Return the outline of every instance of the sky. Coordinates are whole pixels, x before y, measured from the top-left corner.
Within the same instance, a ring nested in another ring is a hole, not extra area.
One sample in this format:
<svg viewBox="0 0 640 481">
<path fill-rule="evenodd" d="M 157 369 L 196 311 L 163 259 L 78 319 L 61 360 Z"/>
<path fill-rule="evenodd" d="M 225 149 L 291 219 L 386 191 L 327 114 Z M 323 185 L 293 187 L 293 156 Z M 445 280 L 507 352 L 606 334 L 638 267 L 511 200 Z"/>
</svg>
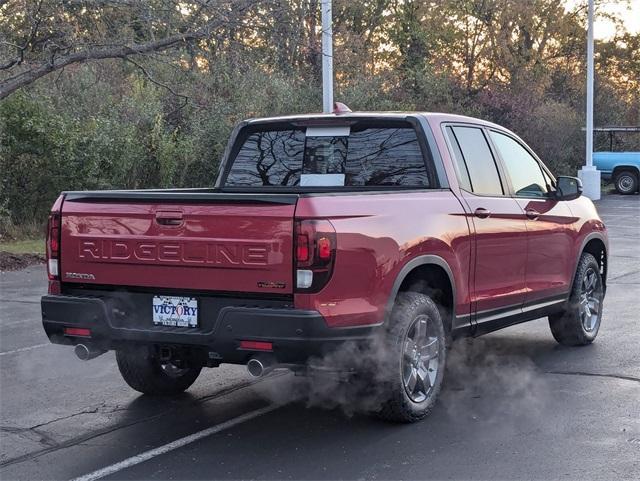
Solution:
<svg viewBox="0 0 640 481">
<path fill-rule="evenodd" d="M 596 0 L 596 15 L 594 29 L 594 36 L 598 39 L 610 39 L 615 33 L 615 27 L 611 21 L 598 15 L 599 12 L 617 14 L 623 19 L 625 28 L 630 32 L 635 33 L 640 33 L 640 0 L 621 0 L 617 1 L 613 0 L 599 2 Z M 586 0 L 567 0 L 567 7 L 571 8 L 577 5 L 586 5 Z"/>
</svg>

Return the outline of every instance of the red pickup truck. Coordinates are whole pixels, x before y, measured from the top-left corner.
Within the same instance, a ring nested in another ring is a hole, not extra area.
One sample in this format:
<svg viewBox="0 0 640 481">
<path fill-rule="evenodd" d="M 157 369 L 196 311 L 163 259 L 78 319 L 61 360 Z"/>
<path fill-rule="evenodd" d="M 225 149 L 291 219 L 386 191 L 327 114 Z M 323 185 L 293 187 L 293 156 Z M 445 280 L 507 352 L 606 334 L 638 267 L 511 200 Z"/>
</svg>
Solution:
<svg viewBox="0 0 640 481">
<path fill-rule="evenodd" d="M 255 119 L 240 123 L 231 135 L 214 188 L 124 191 L 65 192 L 56 200 L 50 216 L 47 239 L 49 294 L 42 298 L 43 326 L 52 343 L 74 345 L 79 358 L 88 359 L 115 349 L 120 372 L 131 387 L 146 394 L 173 394 L 189 388 L 204 367 L 215 367 L 222 363 L 246 364 L 254 376 L 279 366 L 302 370 L 337 349 L 355 345 L 354 354 L 375 348 L 372 362 L 353 375 L 371 377 L 385 392 L 378 414 L 390 420 L 410 422 L 428 415 L 441 387 L 449 341 L 459 336 L 475 336 L 548 315 L 552 335 L 563 345 L 591 344 L 599 330 L 606 285 L 608 244 L 606 230 L 591 201 L 582 197 L 579 179 L 554 176 L 520 138 L 503 127 L 474 118 L 432 113 L 340 113 Z"/>
</svg>

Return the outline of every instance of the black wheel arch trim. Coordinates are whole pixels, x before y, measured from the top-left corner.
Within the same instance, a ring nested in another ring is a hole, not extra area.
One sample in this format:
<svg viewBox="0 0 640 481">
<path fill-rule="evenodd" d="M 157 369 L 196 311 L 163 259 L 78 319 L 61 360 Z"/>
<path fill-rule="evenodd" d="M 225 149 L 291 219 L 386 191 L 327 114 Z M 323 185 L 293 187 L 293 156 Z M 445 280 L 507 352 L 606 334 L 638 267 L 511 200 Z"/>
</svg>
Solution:
<svg viewBox="0 0 640 481">
<path fill-rule="evenodd" d="M 581 257 L 584 252 L 586 247 L 589 242 L 596 239 L 601 241 L 604 246 L 604 263 L 602 275 L 603 288 L 606 294 L 606 290 L 608 266 L 609 246 L 607 238 L 599 232 L 591 232 L 585 236 L 583 240 L 574 264 L 574 267 L 572 275 L 571 287 L 574 283 L 578 265 Z M 600 261 L 597 258 L 596 261 Z"/>
<path fill-rule="evenodd" d="M 456 318 L 455 309 L 457 294 L 455 278 L 449 265 L 445 259 L 437 255 L 431 254 L 424 254 L 416 257 L 407 262 L 398 273 L 394 282 L 392 288 L 385 310 L 384 323 L 386 324 L 390 317 L 397 297 L 403 282 L 412 271 L 417 268 L 426 265 L 434 265 L 443 269 L 446 273 L 449 279 L 451 286 L 453 300 L 451 310 L 451 330 L 457 328 L 454 324 Z M 468 322 L 470 316 L 464 316 Z"/>
</svg>

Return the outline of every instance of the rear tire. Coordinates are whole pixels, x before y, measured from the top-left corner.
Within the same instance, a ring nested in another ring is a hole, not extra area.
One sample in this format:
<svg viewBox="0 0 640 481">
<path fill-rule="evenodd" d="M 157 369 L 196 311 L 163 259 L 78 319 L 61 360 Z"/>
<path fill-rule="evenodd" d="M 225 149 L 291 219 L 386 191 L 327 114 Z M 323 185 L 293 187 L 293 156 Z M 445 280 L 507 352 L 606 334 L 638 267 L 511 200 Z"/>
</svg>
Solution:
<svg viewBox="0 0 640 481">
<path fill-rule="evenodd" d="M 126 383 L 135 390 L 148 395 L 173 395 L 181 393 L 190 387 L 195 382 L 201 371 L 201 366 L 179 366 L 170 362 L 162 362 L 157 358 L 151 356 L 148 349 L 141 347 L 134 349 L 116 350 L 116 358 L 119 370 Z"/>
<path fill-rule="evenodd" d="M 604 287 L 599 265 L 594 256 L 588 253 L 583 253 L 579 261 L 567 309 L 561 313 L 554 314 L 549 316 L 549 323 L 552 334 L 558 343 L 569 346 L 578 346 L 590 344 L 594 341 L 598 333 L 601 322 L 604 293 Z"/>
<path fill-rule="evenodd" d="M 638 174 L 629 170 L 625 170 L 615 174 L 614 183 L 617 192 L 623 195 L 629 195 L 633 194 L 638 191 L 639 183 Z"/>
<path fill-rule="evenodd" d="M 392 422 L 409 423 L 418 421 L 429 415 L 436 402 L 442 383 L 444 373 L 447 347 L 444 325 L 438 307 L 427 295 L 414 292 L 404 292 L 399 295 L 393 310 L 389 329 L 386 334 L 385 345 L 385 353 L 389 355 L 382 362 L 384 393 L 385 398 L 381 409 L 376 413 L 379 418 Z"/>
</svg>

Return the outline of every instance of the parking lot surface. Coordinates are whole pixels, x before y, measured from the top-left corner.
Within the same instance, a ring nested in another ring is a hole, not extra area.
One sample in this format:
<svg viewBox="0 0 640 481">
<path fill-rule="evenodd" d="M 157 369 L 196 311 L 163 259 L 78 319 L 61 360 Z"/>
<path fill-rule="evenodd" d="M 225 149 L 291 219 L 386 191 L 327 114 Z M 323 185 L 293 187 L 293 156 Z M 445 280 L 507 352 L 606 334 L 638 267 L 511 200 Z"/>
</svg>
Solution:
<svg viewBox="0 0 640 481">
<path fill-rule="evenodd" d="M 453 343 L 445 385 L 438 404 L 429 419 L 413 425 L 390 425 L 361 414 L 355 408 L 363 400 L 353 399 L 338 385 L 327 395 L 283 371 L 258 380 L 250 378 L 241 365 L 205 370 L 190 391 L 175 399 L 146 398 L 131 390 L 120 378 L 112 352 L 85 363 L 76 359 L 71 348 L 50 345 L 41 327 L 39 299 L 46 289 L 45 269 L 40 266 L 0 275 L 0 479 L 18 479 L 470 479 L 640 479 L 640 217 L 640 196 L 609 195 L 597 204 L 610 235 L 610 269 L 602 326 L 596 343 L 582 348 L 563 348 L 553 340 L 545 318 L 475 339 Z"/>
</svg>

